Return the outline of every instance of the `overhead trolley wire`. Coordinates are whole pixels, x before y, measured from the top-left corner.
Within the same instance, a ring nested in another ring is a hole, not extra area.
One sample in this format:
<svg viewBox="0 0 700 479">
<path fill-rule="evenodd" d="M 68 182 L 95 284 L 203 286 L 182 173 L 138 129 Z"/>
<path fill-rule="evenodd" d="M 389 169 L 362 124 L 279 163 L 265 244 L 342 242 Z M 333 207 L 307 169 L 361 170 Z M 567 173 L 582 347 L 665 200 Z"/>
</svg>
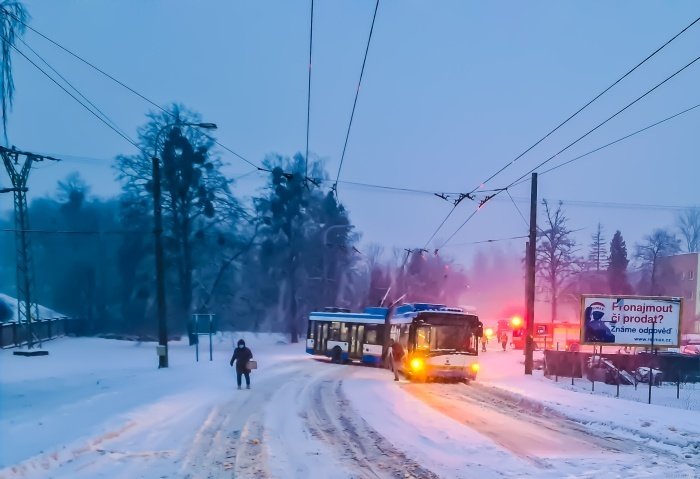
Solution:
<svg viewBox="0 0 700 479">
<path fill-rule="evenodd" d="M 379 4 L 379 0 L 376 0 L 375 8 L 369 33 L 365 52 L 355 96 L 344 144 L 338 169 L 335 182 L 332 189 L 337 193 L 337 187 L 341 172 L 346 152 L 347 146 L 355 111 L 360 90 L 364 71 L 368 54 Z"/>
<path fill-rule="evenodd" d="M 647 96 L 695 63 L 700 59 L 700 55 L 669 76 L 623 107 L 603 121 L 598 124 L 557 152 L 541 162 L 536 166 L 505 187 L 496 191 L 491 195 L 484 198 L 477 209 L 454 231 L 441 247 L 444 247 L 471 219 L 482 206 L 492 198 L 514 186 L 518 182 L 537 170 L 580 141 L 641 100 Z"/>
<path fill-rule="evenodd" d="M 530 151 L 562 127 L 593 103 L 631 74 L 671 43 L 694 25 L 700 21 L 700 16 L 693 21 L 679 32 L 672 37 L 642 60 L 589 101 L 572 114 L 532 145 L 520 154 L 513 160 L 507 163 L 479 185 L 483 185 L 487 183 L 513 164 L 519 159 Z M 473 193 L 480 188 L 476 187 L 469 193 Z"/>
<path fill-rule="evenodd" d="M 305 179 L 308 179 L 308 165 L 309 145 L 310 123 L 310 111 L 311 89 L 312 61 L 313 30 L 314 4 L 314 0 L 311 0 L 310 24 L 309 43 L 309 52 L 308 75 L 307 104 L 306 138 L 305 170 Z"/>
<path fill-rule="evenodd" d="M 576 111 L 541 138 L 513 159 L 504 165 L 476 187 L 469 192 L 470 196 L 487 183 L 518 161 L 522 157 L 557 131 L 589 106 L 614 87 L 675 40 L 694 25 L 700 21 L 700 16 L 660 46 L 632 68 Z M 455 211 L 458 205 L 455 205 L 448 213 L 438 227 L 432 234 L 426 243 L 426 247 L 432 240 Z"/>
<path fill-rule="evenodd" d="M 663 119 L 653 123 L 608 143 L 557 165 L 538 173 L 539 176 L 546 174 L 599 151 L 623 141 L 652 128 L 684 114 L 692 111 L 700 107 L 700 103 L 683 110 Z M 529 181 L 527 178 L 522 178 L 511 186 L 513 187 Z"/>
</svg>

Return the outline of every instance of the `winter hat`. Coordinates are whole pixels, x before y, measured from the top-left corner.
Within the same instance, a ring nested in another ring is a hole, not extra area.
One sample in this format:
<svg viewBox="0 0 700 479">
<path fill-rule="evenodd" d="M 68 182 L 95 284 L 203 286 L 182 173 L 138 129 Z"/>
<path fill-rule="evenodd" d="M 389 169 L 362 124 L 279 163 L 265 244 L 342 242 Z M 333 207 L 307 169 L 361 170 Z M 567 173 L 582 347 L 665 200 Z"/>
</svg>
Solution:
<svg viewBox="0 0 700 479">
<path fill-rule="evenodd" d="M 242 339 L 240 339 L 237 344 L 239 346 L 243 345 L 244 347 L 245 345 L 245 341 Z"/>
</svg>

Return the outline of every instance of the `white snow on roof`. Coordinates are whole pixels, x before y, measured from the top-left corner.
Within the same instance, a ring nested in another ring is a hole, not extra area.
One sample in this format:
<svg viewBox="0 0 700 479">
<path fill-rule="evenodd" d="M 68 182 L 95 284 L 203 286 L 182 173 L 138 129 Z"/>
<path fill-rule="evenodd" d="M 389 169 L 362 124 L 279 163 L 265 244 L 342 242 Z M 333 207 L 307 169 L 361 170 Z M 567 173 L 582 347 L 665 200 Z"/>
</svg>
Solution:
<svg viewBox="0 0 700 479">
<path fill-rule="evenodd" d="M 18 322 L 18 310 L 17 299 L 8 295 L 0 293 L 0 302 L 3 302 L 7 304 L 13 312 L 13 317 L 6 322 Z M 40 305 L 39 306 L 39 319 L 46 319 L 61 318 L 68 316 L 60 313 Z"/>
</svg>

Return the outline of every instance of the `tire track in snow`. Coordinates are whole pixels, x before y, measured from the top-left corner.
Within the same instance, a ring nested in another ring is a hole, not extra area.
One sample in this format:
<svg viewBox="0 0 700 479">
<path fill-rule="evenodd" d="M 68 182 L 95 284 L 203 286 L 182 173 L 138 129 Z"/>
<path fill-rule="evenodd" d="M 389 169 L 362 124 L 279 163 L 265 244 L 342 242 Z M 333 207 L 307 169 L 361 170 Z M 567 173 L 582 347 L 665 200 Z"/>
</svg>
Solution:
<svg viewBox="0 0 700 479">
<path fill-rule="evenodd" d="M 357 470 L 359 475 L 353 477 L 378 479 L 393 478 L 437 479 L 437 475 L 421 466 L 396 448 L 382 436 L 367 424 L 365 420 L 355 414 L 342 390 L 342 380 L 325 379 L 318 382 L 312 390 L 309 412 L 306 416 L 307 426 L 312 435 L 330 445 L 341 454 L 341 458 L 349 470 Z"/>
<path fill-rule="evenodd" d="M 264 434 L 263 430 L 265 398 L 270 397 L 278 387 L 279 381 L 293 373 L 298 366 L 293 362 L 287 366 L 277 368 L 269 374 L 263 375 L 254 383 L 251 390 L 232 390 L 232 399 L 212 409 L 209 415 L 195 435 L 189 449 L 183 458 L 180 472 L 185 479 L 251 478 L 258 479 L 266 479 L 271 476 L 267 468 L 267 454 L 263 446 Z"/>
<path fill-rule="evenodd" d="M 566 462 L 577 461 L 576 457 L 592 459 L 596 463 L 604 464 L 606 457 L 615 459 L 610 464 L 620 473 L 635 468 L 646 468 L 637 462 L 639 457 L 655 457 L 648 466 L 671 471 L 685 463 L 693 467 L 691 462 L 661 447 L 653 441 L 628 435 L 620 436 L 608 431 L 594 430 L 582 423 L 548 407 L 540 402 L 496 388 L 473 384 L 468 386 L 452 387 L 441 385 L 430 385 L 422 390 L 410 384 L 406 389 L 443 413 L 479 431 L 513 452 L 530 460 L 539 467 L 548 469 L 556 466 L 559 460 Z M 542 431 L 548 439 L 538 445 L 536 431 Z M 504 430 L 501 418 L 512 419 L 511 427 Z M 554 439 L 554 447 L 550 448 L 549 437 Z M 483 418 L 479 418 L 479 411 L 483 411 Z M 607 468 L 608 474 L 613 474 L 613 470 Z M 533 433 L 527 431 L 533 428 L 537 430 Z M 539 447 L 546 447 L 543 454 Z"/>
</svg>

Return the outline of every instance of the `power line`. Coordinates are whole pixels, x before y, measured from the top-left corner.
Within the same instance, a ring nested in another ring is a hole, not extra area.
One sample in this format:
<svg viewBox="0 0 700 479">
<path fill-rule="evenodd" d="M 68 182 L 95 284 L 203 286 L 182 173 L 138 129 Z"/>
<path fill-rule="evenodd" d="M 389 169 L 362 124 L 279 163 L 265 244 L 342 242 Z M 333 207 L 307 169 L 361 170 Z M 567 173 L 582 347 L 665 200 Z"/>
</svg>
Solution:
<svg viewBox="0 0 700 479">
<path fill-rule="evenodd" d="M 518 181 L 526 177 L 555 158 L 560 154 L 568 149 L 610 121 L 647 96 L 695 63 L 700 59 L 700 55 L 688 63 L 644 93 L 609 117 L 563 148 L 556 153 L 540 163 L 521 176 L 504 189 L 508 189 Z"/>
<path fill-rule="evenodd" d="M 506 192 L 508 195 L 513 205 L 524 222 L 526 226 L 526 228 L 529 228 L 529 223 L 518 206 L 511 194 L 510 191 L 506 190 Z"/>
<path fill-rule="evenodd" d="M 140 151 L 143 151 L 139 145 L 127 135 L 116 128 L 89 107 L 78 98 L 31 59 L 14 45 L 8 43 L 13 49 L 30 63 L 66 93 L 70 96 L 100 121 Z M 8 42 L 4 34 L 2 37 L 5 42 Z"/>
<path fill-rule="evenodd" d="M 545 135 L 509 162 L 503 166 L 490 176 L 477 187 L 471 190 L 469 194 L 473 194 L 483 186 L 516 162 L 525 155 L 549 137 L 572 119 L 610 90 L 631 74 L 650 59 L 699 21 L 700 21 L 700 16 L 646 57 L 623 75 L 559 124 Z M 452 208 L 426 243 L 426 246 L 437 234 L 454 212 L 456 208 Z"/>
<path fill-rule="evenodd" d="M 694 110 L 700 107 L 700 103 L 693 106 L 640 129 L 626 135 L 613 141 L 564 162 L 560 164 L 538 173 L 541 176 L 592 154 L 613 145 L 623 141 L 629 138 L 652 128 L 677 117 Z M 512 185 L 516 186 L 524 182 L 529 181 L 525 178 Z"/>
<path fill-rule="evenodd" d="M 370 45 L 378 8 L 379 4 L 379 0 L 376 0 L 374 12 L 365 52 L 361 69 L 360 75 L 349 122 L 346 134 L 343 150 L 342 149 L 341 159 L 336 178 L 336 180 L 333 186 L 333 190 L 337 192 L 337 188 L 338 180 L 340 176 L 343 164 L 347 146 L 358 98 L 360 90 L 367 57 Z"/>
<path fill-rule="evenodd" d="M 308 178 L 308 165 L 309 143 L 310 121 L 310 110 L 311 88 L 312 60 L 313 30 L 314 2 L 314 0 L 311 0 L 310 25 L 309 53 L 308 76 L 307 103 L 307 111 L 306 134 L 306 143 L 305 166 L 305 178 Z"/>
<path fill-rule="evenodd" d="M 102 231 L 98 230 L 86 230 L 82 231 L 70 230 L 57 230 L 35 229 L 0 228 L 0 232 L 19 232 L 37 234 L 54 234 L 77 235 L 152 235 L 153 231 L 140 231 L 118 230 L 106 230 Z"/>
<path fill-rule="evenodd" d="M 614 87 L 640 67 L 699 21 L 700 21 L 700 16 L 646 57 L 623 75 L 585 104 L 575 112 L 563 121 L 532 145 L 520 154 L 513 160 L 507 163 L 483 182 L 481 184 L 485 184 L 502 172 L 554 133 L 589 106 Z M 471 193 L 474 193 L 479 187 L 472 189 Z"/>
<path fill-rule="evenodd" d="M 491 239 L 469 242 L 452 244 L 447 247 L 465 246 L 482 244 L 499 242 L 510 241 L 512 240 L 528 238 L 528 235 L 520 235 L 522 236 L 517 236 L 502 238 Z"/>
<path fill-rule="evenodd" d="M 506 191 L 535 171 L 546 164 L 553 159 L 601 127 L 636 103 L 650 94 L 664 84 L 695 63 L 700 59 L 700 55 L 663 80 L 609 117 L 563 148 L 521 176 L 504 188 L 497 191 L 493 194 L 485 198 L 481 203 L 479 209 L 487 202 L 504 191 Z M 457 228 L 443 244 L 441 248 L 445 246 L 473 217 L 476 213 L 477 209 Z"/>
<path fill-rule="evenodd" d="M 556 199 L 548 198 L 542 198 L 551 202 L 560 202 L 564 205 L 573 206 L 587 207 L 630 209 L 637 209 L 648 210 L 652 209 L 665 210 L 684 210 L 696 208 L 700 208 L 700 205 L 678 205 L 656 204 L 628 203 L 621 202 L 603 201 L 577 200 Z M 530 202 L 529 198 L 515 197 L 512 201 L 523 202 Z"/>
<path fill-rule="evenodd" d="M 26 42 L 20 37 L 17 39 L 31 52 L 62 80 L 78 95 L 84 100 L 109 123 L 116 129 L 123 133 L 124 135 L 128 136 L 113 120 L 88 98 L 65 77 L 51 65 L 36 51 Z"/>
<path fill-rule="evenodd" d="M 162 106 L 155 102 L 97 66 L 71 50 L 37 30 L 10 12 L 5 10 L 6 13 L 14 18 L 25 27 L 52 44 L 117 84 L 143 100 L 161 111 L 174 118 L 177 119 L 177 116 Z M 254 163 L 214 138 L 203 133 L 201 134 L 213 141 L 217 145 L 243 161 L 254 167 L 264 170 L 262 167 Z"/>
</svg>

